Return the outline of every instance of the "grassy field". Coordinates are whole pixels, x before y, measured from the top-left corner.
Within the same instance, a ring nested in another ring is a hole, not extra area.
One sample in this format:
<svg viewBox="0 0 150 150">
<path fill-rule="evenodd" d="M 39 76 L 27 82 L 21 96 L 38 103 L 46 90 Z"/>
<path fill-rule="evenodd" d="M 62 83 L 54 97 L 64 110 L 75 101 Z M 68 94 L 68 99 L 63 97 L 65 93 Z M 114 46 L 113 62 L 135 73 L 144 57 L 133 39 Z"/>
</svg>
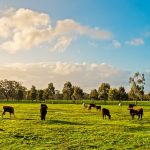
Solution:
<svg viewBox="0 0 150 150">
<path fill-rule="evenodd" d="M 135 120 L 131 120 L 127 106 L 123 106 L 120 108 L 116 105 L 112 105 L 101 106 L 110 109 L 112 120 L 102 120 L 101 112 L 97 112 L 94 108 L 91 112 L 86 111 L 88 110 L 83 111 L 81 105 L 71 104 L 48 104 L 48 113 L 46 117 L 46 121 L 41 121 L 39 113 L 40 104 L 11 104 L 14 106 L 16 118 L 14 119 L 9 119 L 9 115 L 7 112 L 3 119 L 0 119 L 0 149 L 5 150 L 45 150 L 88 150 L 92 149 L 99 150 L 122 150 L 127 149 L 132 150 L 150 150 L 150 106 L 142 106 L 144 110 L 144 115 L 142 120 L 138 120 L 136 115 Z M 1 109 L 4 104 L 0 104 Z"/>
</svg>

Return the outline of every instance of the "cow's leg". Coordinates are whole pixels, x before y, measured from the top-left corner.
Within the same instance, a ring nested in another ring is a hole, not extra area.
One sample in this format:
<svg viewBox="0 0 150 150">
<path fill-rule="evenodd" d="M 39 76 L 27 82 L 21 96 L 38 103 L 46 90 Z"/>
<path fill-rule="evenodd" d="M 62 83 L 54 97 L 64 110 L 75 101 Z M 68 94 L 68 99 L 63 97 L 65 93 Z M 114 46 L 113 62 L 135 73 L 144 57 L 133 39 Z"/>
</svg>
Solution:
<svg viewBox="0 0 150 150">
<path fill-rule="evenodd" d="M 132 113 L 132 121 L 134 119 L 134 115 Z"/>
<path fill-rule="evenodd" d="M 41 113 L 41 120 L 43 120 L 43 115 Z"/>
<path fill-rule="evenodd" d="M 2 119 L 4 114 L 5 116 L 5 111 L 3 109 L 2 115 Z"/>
<path fill-rule="evenodd" d="M 15 118 L 14 112 L 13 114 L 14 118 Z"/>
<path fill-rule="evenodd" d="M 5 116 L 5 114 L 4 110 L 2 113 L 2 119 L 4 114 Z"/>
<path fill-rule="evenodd" d="M 45 120 L 45 116 L 46 116 L 44 113 L 43 120 Z"/>
</svg>

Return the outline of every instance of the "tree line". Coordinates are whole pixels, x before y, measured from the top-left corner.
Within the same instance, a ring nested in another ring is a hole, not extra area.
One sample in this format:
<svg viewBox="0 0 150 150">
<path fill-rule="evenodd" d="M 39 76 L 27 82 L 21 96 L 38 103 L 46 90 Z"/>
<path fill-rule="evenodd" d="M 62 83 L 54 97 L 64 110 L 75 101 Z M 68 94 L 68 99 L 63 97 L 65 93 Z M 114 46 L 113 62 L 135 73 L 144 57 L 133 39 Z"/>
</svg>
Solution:
<svg viewBox="0 0 150 150">
<path fill-rule="evenodd" d="M 124 100 L 136 100 L 136 102 L 139 100 L 150 100 L 150 92 L 147 94 L 144 93 L 145 77 L 143 76 L 145 75 L 138 72 L 133 75 L 133 76 L 129 78 L 130 90 L 128 93 L 122 85 L 118 88 L 112 88 L 109 83 L 101 83 L 98 89 L 93 89 L 88 93 L 83 91 L 83 89 L 78 86 L 76 86 L 72 85 L 72 83 L 68 81 L 64 83 L 64 85 L 62 91 L 58 90 L 56 90 L 53 84 L 54 83 L 49 83 L 46 89 L 37 89 L 35 85 L 32 85 L 31 89 L 28 89 L 19 82 L 13 80 L 13 81 L 5 79 L 4 80 L 0 80 L 0 99 L 9 101 L 10 100 L 19 100 L 17 101 L 26 100 L 30 100 L 34 101 L 41 100 L 39 101 L 48 100 L 56 100 L 54 99 L 60 100 L 64 99 L 67 100 L 71 100 L 75 102 L 82 99 L 87 100 L 85 99 L 98 100 L 110 101 L 117 100 L 121 101 Z"/>
</svg>

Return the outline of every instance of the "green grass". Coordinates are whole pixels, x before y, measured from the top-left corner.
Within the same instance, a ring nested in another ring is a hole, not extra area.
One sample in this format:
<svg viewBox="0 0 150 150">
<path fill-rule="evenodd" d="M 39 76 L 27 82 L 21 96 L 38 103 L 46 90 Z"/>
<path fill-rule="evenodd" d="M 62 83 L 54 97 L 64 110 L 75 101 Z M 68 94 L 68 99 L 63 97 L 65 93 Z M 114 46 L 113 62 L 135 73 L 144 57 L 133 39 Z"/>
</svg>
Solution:
<svg viewBox="0 0 150 150">
<path fill-rule="evenodd" d="M 41 121 L 39 113 L 40 104 L 11 104 L 14 106 L 16 118 L 14 119 L 9 119 L 9 115 L 7 112 L 3 119 L 0 119 L 0 149 L 5 150 L 57 150 L 88 150 L 92 149 L 99 150 L 136 150 L 150 150 L 150 106 L 143 106 L 144 111 L 144 115 L 142 120 L 138 120 L 136 115 L 135 120 L 131 120 L 131 116 L 130 116 L 126 106 L 119 107 L 115 105 L 111 106 L 112 105 L 101 106 L 110 109 L 112 120 L 102 120 L 101 112 L 97 112 L 94 108 L 91 112 L 86 111 L 88 110 L 83 111 L 81 105 L 69 104 L 48 104 L 48 113 L 45 121 Z M 0 104 L 1 109 L 4 104 Z"/>
</svg>

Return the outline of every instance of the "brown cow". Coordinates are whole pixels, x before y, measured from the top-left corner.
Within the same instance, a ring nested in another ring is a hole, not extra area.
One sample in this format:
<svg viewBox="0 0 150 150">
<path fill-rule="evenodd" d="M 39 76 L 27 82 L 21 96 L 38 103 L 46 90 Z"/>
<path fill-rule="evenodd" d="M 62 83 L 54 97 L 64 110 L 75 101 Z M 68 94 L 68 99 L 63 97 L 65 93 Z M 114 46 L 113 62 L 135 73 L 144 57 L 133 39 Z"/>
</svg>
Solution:
<svg viewBox="0 0 150 150">
<path fill-rule="evenodd" d="M 102 111 L 103 120 L 105 116 L 105 120 L 107 115 L 110 120 L 111 118 L 110 111 L 108 109 L 104 108 L 103 107 Z"/>
<path fill-rule="evenodd" d="M 9 112 L 10 113 L 10 117 L 11 119 L 11 115 L 12 113 L 15 118 L 14 111 L 14 107 L 10 106 L 3 106 L 2 119 L 4 114 L 5 115 L 6 112 Z"/>
<path fill-rule="evenodd" d="M 136 109 L 130 108 L 127 109 L 130 110 L 130 114 L 132 117 L 133 120 L 134 118 L 134 116 L 137 115 L 138 116 L 138 120 L 141 118 L 142 119 L 143 112 L 143 108 L 138 108 Z"/>
</svg>

